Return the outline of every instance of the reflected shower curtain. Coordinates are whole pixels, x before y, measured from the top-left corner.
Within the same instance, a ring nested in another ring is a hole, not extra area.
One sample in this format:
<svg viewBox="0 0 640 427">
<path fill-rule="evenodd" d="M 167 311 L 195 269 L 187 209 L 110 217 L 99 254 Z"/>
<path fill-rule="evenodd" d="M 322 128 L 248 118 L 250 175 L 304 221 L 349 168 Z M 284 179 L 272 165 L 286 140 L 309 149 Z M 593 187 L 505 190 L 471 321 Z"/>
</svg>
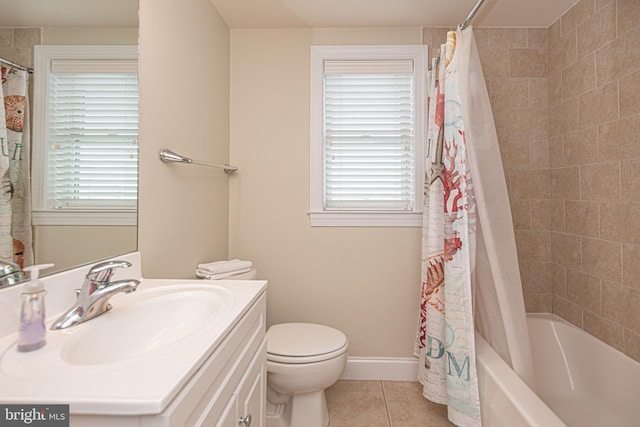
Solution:
<svg viewBox="0 0 640 427">
<path fill-rule="evenodd" d="M 423 220 L 422 289 L 418 332 L 416 339 L 416 354 L 419 358 L 419 377 L 425 397 L 437 403 L 447 404 L 450 421 L 459 426 L 481 426 L 480 402 L 475 357 L 475 319 L 484 336 L 483 327 L 491 323 L 500 339 L 494 340 L 506 346 L 507 361 L 520 368 L 517 372 L 532 385 L 533 373 L 511 217 L 501 160 L 490 106 L 472 29 L 448 33 L 446 45 L 442 45 L 433 63 L 429 96 L 425 197 Z M 504 330 L 512 330 L 517 335 L 505 334 Z"/>
<path fill-rule="evenodd" d="M 28 113 L 28 75 L 27 71 L 1 66 L 2 89 L 0 93 L 4 102 L 0 106 L 0 143 L 1 147 L 0 164 L 0 178 L 2 195 L 0 197 L 0 259 L 11 260 L 21 267 L 33 264 L 31 216 L 30 179 L 30 167 L 29 163 L 30 151 L 30 139 Z"/>
</svg>

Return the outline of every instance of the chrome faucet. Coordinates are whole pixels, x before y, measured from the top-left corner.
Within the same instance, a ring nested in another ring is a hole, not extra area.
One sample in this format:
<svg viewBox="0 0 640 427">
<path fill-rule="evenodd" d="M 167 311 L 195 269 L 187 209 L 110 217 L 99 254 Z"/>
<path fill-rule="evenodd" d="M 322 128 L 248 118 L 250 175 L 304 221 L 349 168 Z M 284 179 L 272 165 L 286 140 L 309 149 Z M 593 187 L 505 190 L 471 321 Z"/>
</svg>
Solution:
<svg viewBox="0 0 640 427">
<path fill-rule="evenodd" d="M 76 304 L 56 320 L 50 328 L 54 330 L 67 328 L 92 319 L 102 314 L 111 309 L 111 306 L 108 301 L 114 295 L 121 292 L 129 293 L 135 291 L 140 282 L 137 280 L 133 279 L 110 282 L 110 279 L 114 273 L 114 269 L 130 267 L 131 263 L 124 261 L 107 261 L 93 266 L 85 277 L 82 288 L 76 290 L 77 299 Z"/>
</svg>

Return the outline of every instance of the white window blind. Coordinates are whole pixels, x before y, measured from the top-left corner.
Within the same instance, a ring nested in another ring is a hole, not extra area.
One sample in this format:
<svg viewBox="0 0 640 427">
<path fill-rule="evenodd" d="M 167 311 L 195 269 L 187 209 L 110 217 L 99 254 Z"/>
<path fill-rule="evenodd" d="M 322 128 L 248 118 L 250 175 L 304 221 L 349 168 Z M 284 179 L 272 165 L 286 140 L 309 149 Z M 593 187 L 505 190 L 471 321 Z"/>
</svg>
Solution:
<svg viewBox="0 0 640 427">
<path fill-rule="evenodd" d="M 48 115 L 46 128 L 47 162 L 46 209 L 135 209 L 137 204 L 138 160 L 138 87 L 137 62 L 128 60 L 63 60 L 52 60 L 48 84 Z"/>
<path fill-rule="evenodd" d="M 323 164 L 324 210 L 371 210 L 410 211 L 414 208 L 415 186 L 415 130 L 416 112 L 414 96 L 414 60 L 340 60 L 336 61 L 324 61 Z"/>
</svg>

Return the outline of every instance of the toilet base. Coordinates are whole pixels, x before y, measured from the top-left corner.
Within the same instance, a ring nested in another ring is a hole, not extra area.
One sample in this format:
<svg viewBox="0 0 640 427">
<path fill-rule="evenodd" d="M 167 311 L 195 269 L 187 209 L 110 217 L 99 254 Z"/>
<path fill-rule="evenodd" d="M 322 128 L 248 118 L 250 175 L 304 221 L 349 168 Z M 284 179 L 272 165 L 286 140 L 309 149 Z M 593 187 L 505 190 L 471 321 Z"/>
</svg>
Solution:
<svg viewBox="0 0 640 427">
<path fill-rule="evenodd" d="M 293 395 L 289 397 L 288 401 L 277 405 L 267 401 L 266 427 L 327 427 L 329 423 L 329 417 L 324 390 L 313 392 Z"/>
</svg>

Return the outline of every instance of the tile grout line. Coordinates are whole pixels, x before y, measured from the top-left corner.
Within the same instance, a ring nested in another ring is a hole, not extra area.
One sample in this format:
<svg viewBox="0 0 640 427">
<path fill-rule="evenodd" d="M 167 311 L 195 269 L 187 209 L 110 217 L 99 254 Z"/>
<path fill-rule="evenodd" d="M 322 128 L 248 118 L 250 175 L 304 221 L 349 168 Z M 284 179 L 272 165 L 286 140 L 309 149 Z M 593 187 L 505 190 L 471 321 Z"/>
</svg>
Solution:
<svg viewBox="0 0 640 427">
<path fill-rule="evenodd" d="M 393 427 L 392 425 L 390 413 L 384 386 L 384 382 L 380 381 L 381 388 L 384 402 L 385 406 L 385 410 L 389 427 Z"/>
</svg>

